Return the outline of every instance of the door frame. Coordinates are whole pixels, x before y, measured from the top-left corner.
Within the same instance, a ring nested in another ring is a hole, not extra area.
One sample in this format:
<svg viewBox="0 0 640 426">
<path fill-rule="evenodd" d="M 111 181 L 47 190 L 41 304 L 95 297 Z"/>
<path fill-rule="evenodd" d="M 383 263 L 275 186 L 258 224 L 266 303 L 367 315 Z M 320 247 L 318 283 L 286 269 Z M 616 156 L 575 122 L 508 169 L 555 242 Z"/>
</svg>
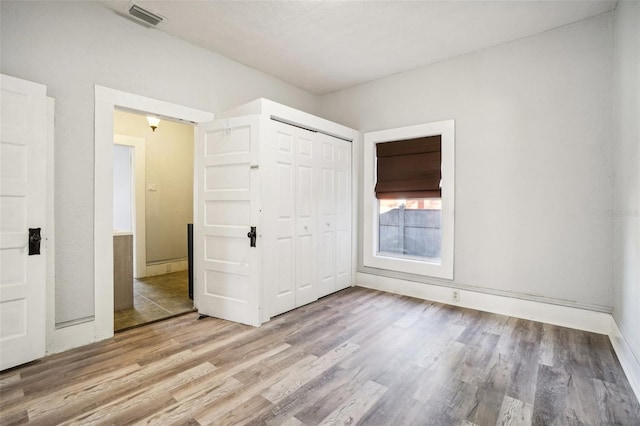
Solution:
<svg viewBox="0 0 640 426">
<path fill-rule="evenodd" d="M 114 134 L 114 145 L 129 146 L 133 150 L 132 175 L 132 221 L 134 250 L 134 278 L 139 278 L 146 277 L 146 193 L 145 188 L 146 182 L 145 178 L 146 174 L 146 141 L 144 138 L 118 134 Z"/>
<path fill-rule="evenodd" d="M 55 315 L 55 209 L 55 164 L 54 160 L 55 136 L 55 99 L 47 96 L 47 127 L 46 160 L 47 165 L 46 170 L 46 198 L 45 202 L 46 216 L 46 226 L 48 231 L 44 240 L 47 258 L 46 263 L 46 318 L 45 349 L 47 354 L 52 353 L 56 338 Z"/>
<path fill-rule="evenodd" d="M 113 175 L 114 112 L 116 108 L 144 114 L 153 114 L 169 120 L 186 122 L 193 125 L 214 120 L 214 113 L 195 109 L 102 86 L 95 85 L 95 136 L 94 159 L 94 315 L 92 335 L 78 336 L 86 343 L 102 340 L 113 336 L 113 229 Z M 194 196 L 194 206 L 197 201 Z"/>
</svg>

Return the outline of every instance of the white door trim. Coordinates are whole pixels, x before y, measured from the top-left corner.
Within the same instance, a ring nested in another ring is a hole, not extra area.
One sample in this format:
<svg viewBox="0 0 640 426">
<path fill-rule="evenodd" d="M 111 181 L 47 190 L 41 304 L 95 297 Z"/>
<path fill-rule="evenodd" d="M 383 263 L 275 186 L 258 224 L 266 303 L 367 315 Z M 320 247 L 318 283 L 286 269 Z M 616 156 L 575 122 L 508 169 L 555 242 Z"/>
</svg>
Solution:
<svg viewBox="0 0 640 426">
<path fill-rule="evenodd" d="M 95 306 L 93 327 L 78 327 L 78 332 L 83 333 L 67 346 L 58 344 L 57 349 L 61 350 L 105 339 L 113 336 L 113 250 L 112 243 L 113 233 L 112 229 L 113 217 L 112 194 L 113 188 L 112 175 L 113 161 L 114 109 L 119 108 L 157 115 L 169 119 L 186 121 L 192 123 L 212 121 L 214 117 L 212 113 L 96 85 L 95 90 L 95 140 L 94 163 L 94 290 Z M 66 329 L 76 328 L 71 326 Z"/>
<path fill-rule="evenodd" d="M 132 211 L 133 215 L 132 220 L 133 224 L 134 244 L 134 278 L 141 278 L 147 276 L 146 265 L 146 200 L 145 196 L 146 174 L 146 144 L 144 138 L 116 134 L 114 137 L 114 144 L 128 146 L 132 147 L 134 151 L 133 174 L 134 178 Z"/>
<path fill-rule="evenodd" d="M 47 354 L 51 352 L 55 334 L 55 222 L 54 210 L 55 204 L 54 191 L 55 187 L 54 182 L 55 177 L 54 166 L 55 118 L 55 100 L 47 96 L 47 128 L 46 132 L 47 136 L 46 151 L 46 199 L 45 203 L 46 217 L 46 225 L 48 232 L 44 241 L 47 252 L 46 297 L 46 339 L 45 350 Z"/>
</svg>

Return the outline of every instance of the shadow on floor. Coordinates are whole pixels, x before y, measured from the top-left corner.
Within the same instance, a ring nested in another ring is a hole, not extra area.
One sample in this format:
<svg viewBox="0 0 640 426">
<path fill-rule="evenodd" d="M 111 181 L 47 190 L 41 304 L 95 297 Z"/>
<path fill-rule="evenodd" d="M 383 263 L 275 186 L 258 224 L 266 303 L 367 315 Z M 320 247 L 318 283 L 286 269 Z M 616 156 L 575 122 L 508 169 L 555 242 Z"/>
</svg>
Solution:
<svg viewBox="0 0 640 426">
<path fill-rule="evenodd" d="M 114 330 L 119 331 L 167 318 L 184 313 L 193 311 L 193 301 L 188 298 L 188 271 L 181 271 L 173 273 L 139 279 L 134 279 L 133 287 L 134 293 L 134 307 L 120 310 L 114 312 Z"/>
</svg>

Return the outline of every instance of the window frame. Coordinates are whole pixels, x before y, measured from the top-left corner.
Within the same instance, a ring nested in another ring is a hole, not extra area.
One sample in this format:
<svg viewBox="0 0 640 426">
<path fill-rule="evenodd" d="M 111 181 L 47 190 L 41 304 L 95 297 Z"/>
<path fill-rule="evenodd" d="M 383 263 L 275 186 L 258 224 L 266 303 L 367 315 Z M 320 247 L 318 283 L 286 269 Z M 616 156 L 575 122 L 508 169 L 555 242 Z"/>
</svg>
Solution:
<svg viewBox="0 0 640 426">
<path fill-rule="evenodd" d="M 364 157 L 363 172 L 364 176 L 363 189 L 364 193 L 363 242 L 363 266 L 451 280 L 453 279 L 454 269 L 455 169 L 455 121 L 451 119 L 436 122 L 364 133 Z M 442 164 L 441 168 L 442 180 L 442 188 L 441 259 L 439 264 L 426 260 L 420 260 L 395 256 L 386 256 L 378 253 L 379 241 L 379 207 L 375 192 L 376 174 L 376 144 L 381 143 L 430 136 L 441 135 Z"/>
</svg>

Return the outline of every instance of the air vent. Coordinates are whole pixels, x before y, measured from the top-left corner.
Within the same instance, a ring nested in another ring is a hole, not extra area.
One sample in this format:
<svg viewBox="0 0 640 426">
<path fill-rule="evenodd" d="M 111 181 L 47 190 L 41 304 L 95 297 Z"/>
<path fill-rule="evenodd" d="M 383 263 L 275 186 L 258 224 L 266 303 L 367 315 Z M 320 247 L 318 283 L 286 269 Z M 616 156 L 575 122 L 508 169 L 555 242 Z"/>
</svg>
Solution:
<svg viewBox="0 0 640 426">
<path fill-rule="evenodd" d="M 129 9 L 129 14 L 151 25 L 155 26 L 162 22 L 164 19 L 163 17 L 143 8 L 136 4 L 132 4 Z"/>
</svg>

